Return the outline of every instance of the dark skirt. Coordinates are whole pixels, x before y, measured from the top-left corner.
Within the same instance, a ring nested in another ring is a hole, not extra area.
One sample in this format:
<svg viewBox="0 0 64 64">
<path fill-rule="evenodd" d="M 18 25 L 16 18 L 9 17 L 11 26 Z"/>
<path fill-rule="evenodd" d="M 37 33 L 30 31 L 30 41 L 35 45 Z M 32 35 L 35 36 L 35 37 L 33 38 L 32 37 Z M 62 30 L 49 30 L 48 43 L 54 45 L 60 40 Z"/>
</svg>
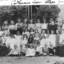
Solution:
<svg viewBox="0 0 64 64">
<path fill-rule="evenodd" d="M 16 34 L 16 30 L 10 30 L 10 34 Z"/>
<path fill-rule="evenodd" d="M 0 56 L 6 56 L 10 51 L 10 49 L 9 49 L 5 46 L 0 45 Z"/>
<path fill-rule="evenodd" d="M 57 46 L 56 49 L 55 55 L 58 56 L 60 55 L 60 46 Z"/>
<path fill-rule="evenodd" d="M 12 54 L 8 56 L 15 57 L 20 55 L 18 54 L 14 55 L 16 54 Z"/>
<path fill-rule="evenodd" d="M 64 45 L 60 47 L 59 56 L 64 57 Z"/>
<path fill-rule="evenodd" d="M 54 55 L 54 49 L 49 48 L 49 55 L 50 53 Z"/>
</svg>

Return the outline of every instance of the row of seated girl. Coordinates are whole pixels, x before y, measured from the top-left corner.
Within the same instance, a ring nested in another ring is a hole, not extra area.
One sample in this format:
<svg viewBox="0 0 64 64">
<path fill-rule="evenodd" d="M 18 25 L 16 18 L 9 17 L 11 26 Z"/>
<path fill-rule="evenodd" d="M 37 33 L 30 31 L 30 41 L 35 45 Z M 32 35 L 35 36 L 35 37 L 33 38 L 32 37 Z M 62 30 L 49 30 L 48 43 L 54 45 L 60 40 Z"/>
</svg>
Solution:
<svg viewBox="0 0 64 64">
<path fill-rule="evenodd" d="M 8 32 L 15 34 L 16 34 L 17 31 L 20 31 L 21 34 L 23 34 L 21 33 L 27 29 L 28 30 L 32 29 L 35 30 L 37 29 L 40 34 L 41 32 L 41 30 L 46 30 L 47 31 L 48 29 L 51 34 L 51 30 L 55 30 L 54 31 L 55 34 L 57 29 L 58 29 L 58 25 L 55 23 L 53 19 L 50 19 L 50 23 L 47 23 L 46 19 L 44 20 L 43 18 L 42 24 L 40 20 L 41 19 L 37 19 L 37 21 L 30 20 L 28 24 L 27 21 L 28 23 L 27 19 L 24 19 L 23 23 L 21 20 L 22 19 L 18 19 L 17 23 L 16 23 L 12 20 L 11 19 L 10 24 L 8 21 L 4 21 L 3 25 L 1 27 L 4 32 L 5 32 L 6 36 Z"/>
<path fill-rule="evenodd" d="M 1 44 L 4 45 L 11 50 L 9 54 L 7 55 L 12 55 L 10 54 L 14 55 L 21 54 L 22 53 L 26 55 L 27 56 L 28 56 L 43 55 L 41 54 L 46 55 L 48 54 L 53 55 L 55 54 L 56 40 L 56 33 L 55 35 L 53 30 L 52 29 L 51 34 L 47 34 L 44 29 L 40 35 L 37 31 L 36 29 L 36 32 L 28 32 L 28 35 L 27 33 L 23 33 L 21 36 L 19 31 L 17 31 L 17 34 L 10 34 L 12 35 L 8 34 L 6 37 L 4 32 L 0 38 Z M 57 32 L 58 34 L 58 31 Z M 51 53 L 52 54 L 50 54 L 50 53 Z"/>
</svg>

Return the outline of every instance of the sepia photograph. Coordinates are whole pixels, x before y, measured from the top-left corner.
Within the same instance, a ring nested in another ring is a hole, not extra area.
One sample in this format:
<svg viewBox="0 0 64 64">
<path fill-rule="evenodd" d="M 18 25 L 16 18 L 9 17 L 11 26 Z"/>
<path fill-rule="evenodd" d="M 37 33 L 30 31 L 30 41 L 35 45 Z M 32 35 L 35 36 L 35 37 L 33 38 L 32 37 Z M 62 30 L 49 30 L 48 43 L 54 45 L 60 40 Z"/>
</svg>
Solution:
<svg viewBox="0 0 64 64">
<path fill-rule="evenodd" d="M 18 5 L 16 6 L 12 5 L 10 6 L 0 6 L 0 64 L 64 64 L 64 5 Z"/>
</svg>

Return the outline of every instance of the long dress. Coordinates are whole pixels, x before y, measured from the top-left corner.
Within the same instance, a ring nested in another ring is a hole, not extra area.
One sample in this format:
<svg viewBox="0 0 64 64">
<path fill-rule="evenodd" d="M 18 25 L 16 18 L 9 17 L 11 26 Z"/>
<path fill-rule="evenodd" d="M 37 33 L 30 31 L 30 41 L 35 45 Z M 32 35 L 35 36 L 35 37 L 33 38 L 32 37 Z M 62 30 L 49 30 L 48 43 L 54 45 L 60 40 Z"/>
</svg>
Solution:
<svg viewBox="0 0 64 64">
<path fill-rule="evenodd" d="M 9 26 L 7 24 L 6 26 L 2 26 L 2 29 L 5 34 L 5 35 L 9 34 Z"/>
<path fill-rule="evenodd" d="M 35 49 L 27 48 L 26 52 L 26 56 L 35 56 Z"/>
<path fill-rule="evenodd" d="M 18 48 L 20 48 L 21 40 L 22 36 L 20 35 L 15 35 L 15 36 L 17 43 L 16 44 Z"/>
<path fill-rule="evenodd" d="M 35 25 L 37 30 L 38 30 L 39 33 L 41 33 L 41 23 L 36 23 Z"/>
<path fill-rule="evenodd" d="M 45 39 L 41 39 L 40 43 L 40 47 L 43 47 L 43 49 L 46 43 L 46 39 L 44 38 Z"/>
<path fill-rule="evenodd" d="M 6 42 L 6 46 L 9 47 L 11 48 L 9 49 L 14 49 L 14 45 L 17 45 L 17 41 L 16 38 L 10 38 L 12 37 L 8 38 L 7 38 Z"/>
<path fill-rule="evenodd" d="M 16 34 L 16 33 L 17 27 L 16 29 L 15 25 L 9 25 L 9 28 L 10 34 Z"/>
<path fill-rule="evenodd" d="M 35 24 L 28 24 L 28 29 L 30 30 L 31 29 L 35 29 Z"/>
<path fill-rule="evenodd" d="M 51 43 L 53 47 L 56 47 L 56 35 L 55 34 L 51 34 L 49 37 Z"/>
<path fill-rule="evenodd" d="M 60 49 L 59 56 L 64 57 L 64 34 L 61 34 L 60 37 L 60 46 L 61 44 Z"/>
<path fill-rule="evenodd" d="M 26 49 L 26 45 L 28 42 L 29 41 L 25 38 L 21 40 L 22 52 L 25 53 Z"/>
<path fill-rule="evenodd" d="M 56 37 L 56 55 L 59 56 L 60 50 L 60 43 L 59 42 L 60 38 L 60 34 L 57 34 Z"/>
<path fill-rule="evenodd" d="M 57 25 L 55 24 L 50 24 L 49 23 L 48 28 L 50 34 L 52 29 L 56 35 Z"/>
<path fill-rule="evenodd" d="M 42 24 L 41 28 L 47 32 L 48 24 L 46 23 L 42 23 Z"/>
</svg>

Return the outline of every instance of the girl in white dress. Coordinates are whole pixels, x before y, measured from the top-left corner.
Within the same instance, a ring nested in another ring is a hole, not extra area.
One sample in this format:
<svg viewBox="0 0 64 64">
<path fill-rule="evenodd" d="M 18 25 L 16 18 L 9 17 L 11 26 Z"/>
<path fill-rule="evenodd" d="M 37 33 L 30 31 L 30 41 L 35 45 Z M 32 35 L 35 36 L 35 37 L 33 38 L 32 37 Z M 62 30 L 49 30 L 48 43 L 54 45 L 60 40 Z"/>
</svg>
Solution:
<svg viewBox="0 0 64 64">
<path fill-rule="evenodd" d="M 14 49 L 13 49 L 9 52 L 7 56 L 19 56 L 20 55 L 20 51 L 17 46 L 18 45 L 14 45 Z"/>
<path fill-rule="evenodd" d="M 21 48 L 23 53 L 25 53 L 26 49 L 26 46 L 28 42 L 28 38 L 26 34 L 24 35 L 23 36 L 21 40 L 21 44 L 19 45 L 23 46 Z"/>
<path fill-rule="evenodd" d="M 11 20 L 9 27 L 10 34 L 16 34 L 16 31 L 17 29 L 15 25 L 13 20 Z"/>
<path fill-rule="evenodd" d="M 17 43 L 17 39 L 13 36 L 15 35 L 11 35 L 10 37 L 7 37 L 6 42 L 6 46 L 9 47 L 11 48 L 9 49 L 14 49 L 14 45 L 18 44 Z"/>
<path fill-rule="evenodd" d="M 45 44 L 46 44 L 46 40 L 45 36 L 42 36 L 40 42 L 40 46 L 44 48 Z"/>
<path fill-rule="evenodd" d="M 31 29 L 35 29 L 35 24 L 34 24 L 32 19 L 31 19 L 29 24 L 28 25 L 28 29 L 30 30 Z"/>
<path fill-rule="evenodd" d="M 23 31 L 22 35 L 26 34 L 28 37 L 29 38 L 30 33 L 26 27 L 25 31 Z"/>
<path fill-rule="evenodd" d="M 23 23 L 22 23 L 20 18 L 18 18 L 16 25 L 16 28 L 19 24 L 22 28 Z"/>
<path fill-rule="evenodd" d="M 3 39 L 4 37 L 3 42 L 6 46 L 6 47 L 10 47 L 8 46 L 9 44 L 9 42 L 11 38 L 9 33 L 7 36 L 4 36 L 4 33 L 3 35 Z M 4 43 L 4 41 L 5 41 L 5 42 Z"/>
<path fill-rule="evenodd" d="M 36 56 L 40 56 L 39 55 L 43 54 L 42 49 L 42 47 L 40 47 L 40 41 L 35 40 L 34 43 L 35 48 L 36 52 Z"/>
<path fill-rule="evenodd" d="M 2 28 L 2 29 L 6 36 L 9 32 L 9 28 L 8 21 L 4 21 Z"/>
<path fill-rule="evenodd" d="M 34 35 L 34 40 L 40 40 L 40 34 L 36 28 Z"/>
<path fill-rule="evenodd" d="M 49 37 L 50 41 L 54 48 L 55 46 L 56 48 L 56 35 L 54 34 L 54 30 L 51 30 L 51 33 Z"/>
<path fill-rule="evenodd" d="M 35 23 L 36 28 L 40 34 L 41 32 L 41 26 L 40 19 L 38 19 L 36 25 Z"/>
<path fill-rule="evenodd" d="M 16 43 L 18 48 L 20 48 L 21 41 L 22 35 L 21 36 L 19 31 L 18 30 L 16 35 L 14 35 L 17 41 L 17 43 Z"/>
<path fill-rule="evenodd" d="M 46 19 L 43 19 L 42 28 L 41 26 L 42 29 L 47 31 L 48 23 L 46 23 Z"/>
<path fill-rule="evenodd" d="M 56 42 L 56 35 L 54 34 L 54 30 L 51 30 L 51 33 L 49 37 L 50 42 L 49 47 L 49 53 L 50 55 L 54 55 L 55 54 Z"/>
<path fill-rule="evenodd" d="M 44 36 L 45 38 L 49 35 L 48 34 L 47 35 L 45 30 L 42 30 L 41 33 L 41 37 Z"/>
<path fill-rule="evenodd" d="M 34 57 L 36 53 L 36 51 L 33 46 L 33 44 L 31 44 L 31 46 L 30 44 L 26 50 L 26 56 L 29 57 Z"/>
<path fill-rule="evenodd" d="M 30 34 L 32 34 L 34 36 L 35 31 L 32 29 L 30 30 Z"/>
<path fill-rule="evenodd" d="M 6 42 L 6 38 L 5 33 L 3 33 L 1 38 L 2 42 L 1 42 L 4 46 Z"/>
</svg>

